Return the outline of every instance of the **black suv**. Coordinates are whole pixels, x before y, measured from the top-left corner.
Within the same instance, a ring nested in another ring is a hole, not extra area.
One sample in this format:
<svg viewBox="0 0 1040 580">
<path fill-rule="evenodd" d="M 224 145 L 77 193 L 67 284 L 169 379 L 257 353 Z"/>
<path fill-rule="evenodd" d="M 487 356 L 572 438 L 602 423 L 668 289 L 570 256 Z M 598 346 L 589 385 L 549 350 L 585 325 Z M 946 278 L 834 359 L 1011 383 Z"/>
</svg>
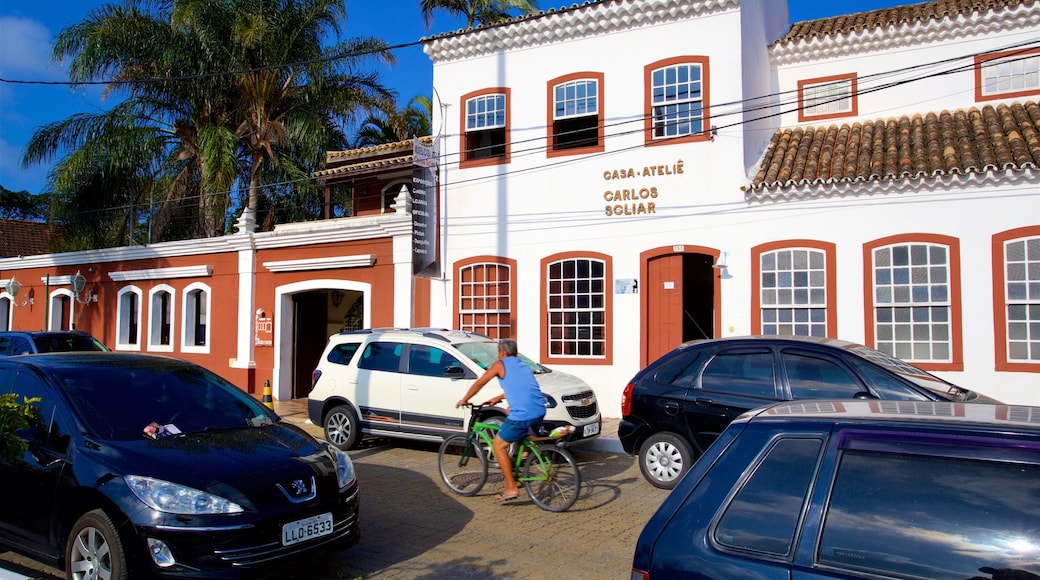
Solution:
<svg viewBox="0 0 1040 580">
<path fill-rule="evenodd" d="M 88 333 L 82 331 L 70 330 L 68 331 L 8 331 L 0 332 L 0 356 L 54 352 L 109 351 L 106 346 Z"/>
<path fill-rule="evenodd" d="M 909 579 L 1034 580 L 1040 578 L 1040 408 L 927 401 L 840 400 L 780 403 L 748 413 L 735 420 L 668 496 L 642 530 L 634 552 L 632 578 L 768 579 L 867 578 Z"/>
<path fill-rule="evenodd" d="M 723 429 L 740 413 L 778 401 L 832 398 L 934 401 L 995 401 L 947 382 L 905 362 L 859 344 L 827 338 L 756 336 L 685 342 L 638 373 L 625 388 L 622 400 L 622 419 L 617 431 L 625 452 L 638 455 L 642 473 L 655 486 L 670 490 Z"/>
</svg>

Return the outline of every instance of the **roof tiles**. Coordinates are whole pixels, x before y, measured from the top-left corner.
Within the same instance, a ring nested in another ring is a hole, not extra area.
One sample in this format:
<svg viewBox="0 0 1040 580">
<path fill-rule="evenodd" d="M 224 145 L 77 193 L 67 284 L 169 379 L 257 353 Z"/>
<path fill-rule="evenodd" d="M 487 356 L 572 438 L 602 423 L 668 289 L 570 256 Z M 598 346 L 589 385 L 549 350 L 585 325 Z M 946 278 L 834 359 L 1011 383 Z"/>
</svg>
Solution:
<svg viewBox="0 0 1040 580">
<path fill-rule="evenodd" d="M 919 23 L 992 10 L 998 10 L 1023 5 L 1030 6 L 1039 0 L 934 0 L 927 2 L 898 6 L 870 11 L 794 23 L 786 35 L 776 43 L 783 44 L 796 41 L 833 36 L 842 36 L 850 33 L 898 26 L 910 23 Z"/>
<path fill-rule="evenodd" d="M 947 111 L 828 126 L 780 129 L 776 131 L 763 157 L 760 169 L 747 189 L 754 190 L 784 188 L 808 184 L 915 177 L 937 177 L 948 174 L 981 173 L 992 169 L 1007 170 L 1037 169 L 1040 165 L 1040 103 L 1029 101 L 976 107 L 965 110 Z"/>
<path fill-rule="evenodd" d="M 23 220 L 0 219 L 0 257 L 13 257 L 43 254 L 48 253 L 48 244 L 52 238 L 55 231 L 50 224 Z"/>
</svg>

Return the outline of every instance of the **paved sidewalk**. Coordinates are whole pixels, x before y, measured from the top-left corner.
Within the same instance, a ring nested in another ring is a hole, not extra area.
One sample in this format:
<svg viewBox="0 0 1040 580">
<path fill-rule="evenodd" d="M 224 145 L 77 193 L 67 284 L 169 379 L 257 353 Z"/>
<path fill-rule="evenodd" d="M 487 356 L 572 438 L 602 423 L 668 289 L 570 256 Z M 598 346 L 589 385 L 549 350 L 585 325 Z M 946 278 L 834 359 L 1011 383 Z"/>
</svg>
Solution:
<svg viewBox="0 0 1040 580">
<path fill-rule="evenodd" d="M 275 412 L 287 421 L 299 425 L 313 435 L 320 437 L 324 437 L 323 431 L 321 427 L 310 422 L 307 413 L 307 399 L 292 399 L 288 400 L 274 400 L 273 405 Z M 619 454 L 624 453 L 617 435 L 617 430 L 619 419 L 615 418 L 602 418 L 601 435 L 591 441 L 581 444 L 579 448 L 583 451 L 600 452 Z"/>
</svg>

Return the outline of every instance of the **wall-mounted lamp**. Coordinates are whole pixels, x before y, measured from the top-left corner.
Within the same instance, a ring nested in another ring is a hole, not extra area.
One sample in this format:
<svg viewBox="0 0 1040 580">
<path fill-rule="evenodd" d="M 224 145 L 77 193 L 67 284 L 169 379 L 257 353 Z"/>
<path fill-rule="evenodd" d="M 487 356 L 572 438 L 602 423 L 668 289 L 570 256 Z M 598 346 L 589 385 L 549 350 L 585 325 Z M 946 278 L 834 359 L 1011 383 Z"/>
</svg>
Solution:
<svg viewBox="0 0 1040 580">
<path fill-rule="evenodd" d="M 721 251 L 718 259 L 715 264 L 713 264 L 712 268 L 721 270 L 727 268 L 726 260 L 727 256 L 727 252 L 725 250 Z"/>
<path fill-rule="evenodd" d="M 17 302 L 16 298 L 22 288 L 21 283 L 16 280 L 14 276 L 12 276 L 5 285 L 5 289 L 12 298 L 12 302 L 14 305 L 19 307 L 28 305 L 33 303 L 32 291 L 21 303 Z"/>
<path fill-rule="evenodd" d="M 87 304 L 91 302 L 97 302 L 97 293 L 88 293 L 85 298 L 80 298 L 80 294 L 84 289 L 87 281 L 80 271 L 78 271 L 71 279 L 71 283 L 74 295 L 76 301 L 82 304 Z"/>
</svg>

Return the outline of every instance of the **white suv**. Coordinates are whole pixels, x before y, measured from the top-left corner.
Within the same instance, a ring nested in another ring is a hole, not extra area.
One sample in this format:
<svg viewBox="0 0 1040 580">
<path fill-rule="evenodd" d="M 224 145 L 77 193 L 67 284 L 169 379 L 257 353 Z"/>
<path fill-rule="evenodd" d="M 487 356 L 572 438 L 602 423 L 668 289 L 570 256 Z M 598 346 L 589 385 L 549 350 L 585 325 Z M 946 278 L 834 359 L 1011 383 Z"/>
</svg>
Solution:
<svg viewBox="0 0 1040 580">
<path fill-rule="evenodd" d="M 312 423 L 322 426 L 327 440 L 344 451 L 358 443 L 362 434 L 436 441 L 464 431 L 468 410 L 455 408 L 455 404 L 467 391 L 472 384 L 497 358 L 497 342 L 485 336 L 468 332 L 437 329 L 376 329 L 344 332 L 331 336 L 313 375 L 313 388 L 308 398 L 308 415 Z M 546 415 L 542 427 L 547 431 L 562 425 L 572 425 L 576 430 L 568 441 L 575 443 L 589 440 L 600 435 L 601 419 L 596 397 L 590 386 L 578 377 L 552 370 L 520 355 L 521 359 L 531 366 L 546 398 Z M 497 379 L 493 379 L 470 400 L 478 404 L 502 393 Z M 489 408 L 484 418 L 493 421 L 505 416 L 505 408 Z"/>
</svg>

